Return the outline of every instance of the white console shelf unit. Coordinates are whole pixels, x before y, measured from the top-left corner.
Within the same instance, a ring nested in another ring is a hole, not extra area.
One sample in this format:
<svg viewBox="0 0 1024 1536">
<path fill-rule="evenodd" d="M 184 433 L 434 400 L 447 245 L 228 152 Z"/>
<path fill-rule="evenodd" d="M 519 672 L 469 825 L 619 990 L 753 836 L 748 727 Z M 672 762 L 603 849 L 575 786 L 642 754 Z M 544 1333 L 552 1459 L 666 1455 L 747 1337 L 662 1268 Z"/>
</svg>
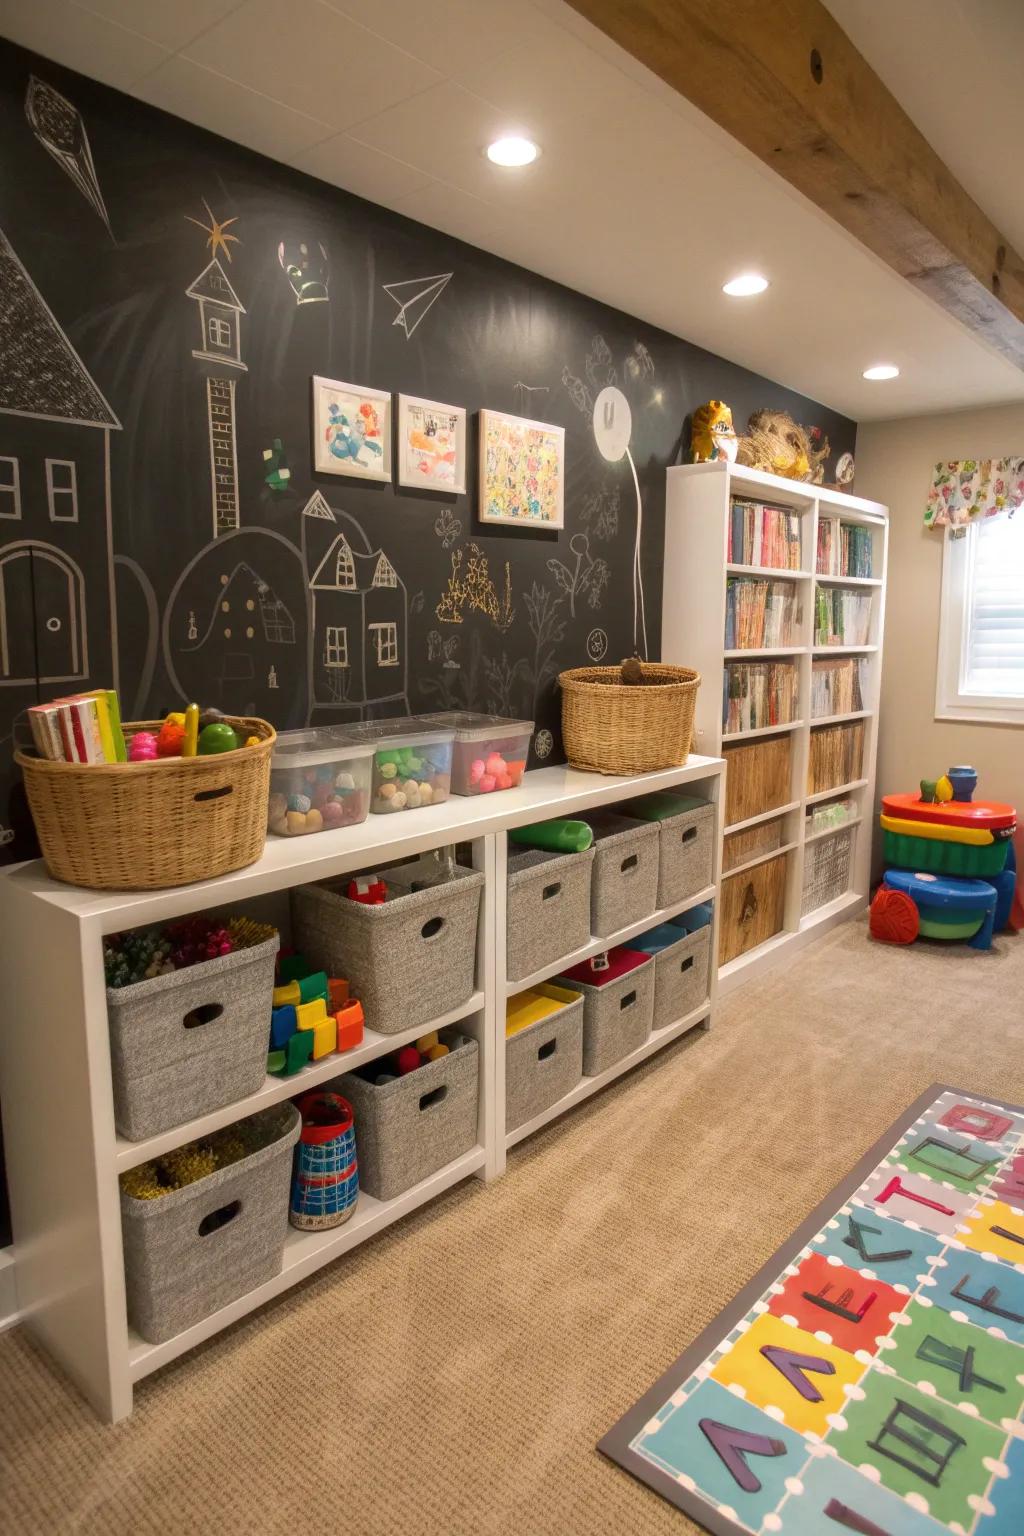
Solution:
<svg viewBox="0 0 1024 1536">
<path fill-rule="evenodd" d="M 713 882 L 685 902 L 586 946 L 544 970 L 548 975 L 716 894 L 721 855 L 722 760 L 693 756 L 682 766 L 641 776 L 609 777 L 556 767 L 529 772 L 518 789 L 390 816 L 371 815 L 363 825 L 296 839 L 270 839 L 256 864 L 221 878 L 158 892 L 91 892 L 54 881 L 39 860 L 0 872 L 0 927 L 5 939 L 0 968 L 6 1006 L 0 1041 L 0 1086 L 14 1227 L 18 1290 L 26 1325 L 105 1419 L 116 1422 L 131 1413 L 134 1384 L 471 1174 L 488 1181 L 503 1173 L 507 1148 L 692 1028 L 710 1023 L 716 976 L 701 1007 L 651 1036 L 645 1045 L 598 1078 L 587 1078 L 563 1100 L 508 1138 L 505 1127 L 505 999 L 536 977 L 510 986 L 505 976 L 507 832 L 512 827 L 628 801 L 632 796 L 685 786 L 716 805 Z M 256 899 L 281 901 L 289 887 L 369 868 L 457 842 L 471 845 L 473 865 L 485 873 L 473 993 L 459 1009 L 395 1036 L 377 1035 L 370 1025 L 359 1048 L 318 1061 L 290 1078 L 267 1077 L 255 1094 L 140 1143 L 127 1142 L 115 1131 L 102 936 L 210 909 L 229 911 Z M 456 1021 L 480 1043 L 477 1142 L 468 1152 L 390 1202 L 361 1194 L 353 1217 L 339 1228 L 311 1232 L 289 1229 L 282 1270 L 270 1280 L 165 1343 L 150 1344 L 133 1334 L 127 1319 L 118 1178 L 122 1171 L 384 1054 L 435 1027 Z"/>
<path fill-rule="evenodd" d="M 720 985 L 725 989 L 784 959 L 799 945 L 864 908 L 869 893 L 871 836 L 887 566 L 888 510 L 884 505 L 851 495 L 719 461 L 707 464 L 676 466 L 667 471 L 662 654 L 664 661 L 696 668 L 703 677 L 696 712 L 696 745 L 701 752 L 718 755 L 729 745 L 791 735 L 791 788 L 784 804 L 722 828 L 724 834 L 784 816 L 782 843 L 788 857 L 784 931 L 720 967 Z M 793 660 L 798 680 L 796 719 L 790 724 L 724 735 L 722 711 L 723 672 L 728 661 Z M 734 575 L 793 582 L 801 618 L 792 646 L 761 650 L 725 649 L 726 583 Z M 848 889 L 840 898 L 801 916 L 806 846 L 818 839 L 807 828 L 807 810 L 815 804 L 846 796 L 856 800 L 856 814 L 848 823 L 854 840 Z M 796 511 L 800 518 L 801 562 L 798 571 L 748 566 L 728 561 L 729 510 L 735 497 Z M 863 719 L 865 732 L 862 775 L 853 783 L 810 795 L 807 786 L 810 733 L 815 727 Z M 813 638 L 815 601 L 819 587 L 847 587 L 873 595 L 869 645 L 818 646 Z M 865 708 L 847 715 L 811 717 L 812 661 L 827 656 L 865 658 Z M 818 520 L 828 515 L 871 530 L 874 574 L 868 579 L 816 573 Z M 740 871 L 724 872 L 725 881 Z"/>
</svg>

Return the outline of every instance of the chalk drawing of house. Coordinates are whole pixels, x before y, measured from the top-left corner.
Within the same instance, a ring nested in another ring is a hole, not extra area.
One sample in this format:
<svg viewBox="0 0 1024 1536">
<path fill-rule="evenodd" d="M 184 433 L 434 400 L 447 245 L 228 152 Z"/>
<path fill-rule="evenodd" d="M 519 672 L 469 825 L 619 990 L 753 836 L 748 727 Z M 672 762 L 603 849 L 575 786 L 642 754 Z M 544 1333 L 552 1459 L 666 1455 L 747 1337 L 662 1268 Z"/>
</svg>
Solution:
<svg viewBox="0 0 1024 1536">
<path fill-rule="evenodd" d="M 58 684 L 88 682 L 118 686 L 110 466 L 111 433 L 122 426 L 4 234 L 0 231 L 0 502 L 0 686 L 12 691 L 3 695 L 0 725 L 34 699 L 37 681 L 52 695 Z"/>
<path fill-rule="evenodd" d="M 246 311 L 234 291 L 218 260 L 214 258 L 186 290 L 186 295 L 197 302 L 201 331 L 201 347 L 192 350 L 194 357 L 217 363 L 225 363 L 245 371 L 247 365 L 241 360 L 240 341 L 240 318 Z"/>
<path fill-rule="evenodd" d="M 384 551 L 362 553 L 354 550 L 344 532 L 338 533 L 308 580 L 312 598 L 312 694 L 315 705 L 356 706 L 361 714 L 365 706 L 405 699 L 406 693 L 407 657 L 407 612 L 406 589 Z"/>
<path fill-rule="evenodd" d="M 205 380 L 206 408 L 210 455 L 211 489 L 211 511 L 214 539 L 239 529 L 239 503 L 235 411 L 235 377 L 208 374 Z M 202 345 L 192 350 L 192 356 L 201 361 L 247 371 L 240 349 L 240 316 L 246 313 L 218 260 L 214 257 L 186 290 L 186 295 L 197 302 Z"/>
</svg>

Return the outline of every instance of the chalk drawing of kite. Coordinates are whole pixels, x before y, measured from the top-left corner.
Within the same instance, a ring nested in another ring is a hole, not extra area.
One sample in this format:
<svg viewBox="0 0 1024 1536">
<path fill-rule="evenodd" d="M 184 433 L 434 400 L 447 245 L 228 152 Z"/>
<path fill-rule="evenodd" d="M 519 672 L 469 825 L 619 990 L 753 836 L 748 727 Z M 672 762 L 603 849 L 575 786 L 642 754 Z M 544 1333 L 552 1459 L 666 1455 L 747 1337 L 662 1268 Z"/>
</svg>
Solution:
<svg viewBox="0 0 1024 1536">
<path fill-rule="evenodd" d="M 53 87 L 34 76 L 30 76 L 25 99 L 26 117 L 37 139 L 65 172 L 102 220 L 113 240 L 109 218 L 98 180 L 83 119 L 79 110 Z"/>
<path fill-rule="evenodd" d="M 408 280 L 382 286 L 399 308 L 392 324 L 401 326 L 409 340 L 429 310 L 443 292 L 454 274 L 450 272 L 419 279 Z"/>
</svg>

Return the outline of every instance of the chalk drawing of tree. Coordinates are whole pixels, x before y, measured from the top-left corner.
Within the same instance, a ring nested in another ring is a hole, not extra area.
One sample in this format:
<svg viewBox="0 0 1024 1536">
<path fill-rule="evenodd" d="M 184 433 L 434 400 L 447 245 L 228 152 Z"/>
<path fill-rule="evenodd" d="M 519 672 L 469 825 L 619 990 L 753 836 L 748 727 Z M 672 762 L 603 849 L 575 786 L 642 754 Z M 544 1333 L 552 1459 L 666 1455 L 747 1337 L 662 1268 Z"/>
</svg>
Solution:
<svg viewBox="0 0 1024 1536">
<path fill-rule="evenodd" d="M 576 533 L 570 540 L 569 548 L 575 559 L 574 564 L 567 565 L 557 558 L 548 559 L 547 565 L 561 590 L 568 596 L 571 616 L 576 617 L 576 599 L 586 597 L 592 610 L 600 607 L 602 594 L 610 578 L 610 570 L 605 560 L 591 555 L 587 533 Z"/>
</svg>

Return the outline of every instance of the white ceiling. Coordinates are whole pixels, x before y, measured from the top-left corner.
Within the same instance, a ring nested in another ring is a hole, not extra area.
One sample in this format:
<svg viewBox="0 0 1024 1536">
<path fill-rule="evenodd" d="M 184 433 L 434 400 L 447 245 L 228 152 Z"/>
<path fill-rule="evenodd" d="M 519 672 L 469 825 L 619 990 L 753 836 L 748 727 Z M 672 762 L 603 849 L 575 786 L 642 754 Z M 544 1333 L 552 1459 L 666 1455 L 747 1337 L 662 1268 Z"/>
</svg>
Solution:
<svg viewBox="0 0 1024 1536">
<path fill-rule="evenodd" d="M 370 8 L 348 0 L 0 0 L 0 32 L 25 46 L 232 139 L 599 298 L 863 420 L 1024 398 L 1024 375 L 970 336 L 692 107 L 557 0 L 388 0 Z M 900 20 L 914 12 L 919 25 L 882 21 L 876 0 L 828 0 L 838 18 L 864 29 L 859 45 L 915 112 L 934 120 L 936 145 L 970 187 L 976 155 L 958 142 L 957 121 L 968 124 L 979 100 L 994 124 L 992 73 L 971 73 L 957 108 L 952 62 L 936 41 L 941 13 L 951 13 L 984 51 L 985 31 L 969 32 L 967 10 L 1018 11 L 1018 0 L 903 0 Z M 1024 222 L 1024 202 L 1014 196 L 1005 151 L 991 144 L 974 196 L 1002 200 L 1007 234 Z M 494 136 L 517 128 L 542 144 L 541 160 L 524 172 L 498 171 L 480 153 Z M 720 292 L 724 279 L 751 266 L 767 273 L 773 285 L 761 299 L 731 301 Z M 870 386 L 861 369 L 882 359 L 900 363 L 900 379 Z"/>
</svg>

